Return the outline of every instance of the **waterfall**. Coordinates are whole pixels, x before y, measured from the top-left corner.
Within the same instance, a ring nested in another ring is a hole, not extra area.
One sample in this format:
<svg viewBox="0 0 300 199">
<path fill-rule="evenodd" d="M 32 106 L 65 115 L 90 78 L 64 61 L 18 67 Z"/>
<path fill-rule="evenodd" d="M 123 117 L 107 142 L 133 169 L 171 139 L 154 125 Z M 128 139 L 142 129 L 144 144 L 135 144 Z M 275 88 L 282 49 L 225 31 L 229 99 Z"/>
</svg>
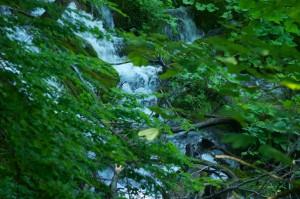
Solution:
<svg viewBox="0 0 300 199">
<path fill-rule="evenodd" d="M 100 59 L 111 64 L 118 73 L 120 77 L 120 81 L 119 86 L 124 92 L 138 96 L 138 100 L 144 108 L 141 110 L 150 115 L 152 112 L 146 107 L 156 105 L 157 100 L 154 94 L 153 95 L 159 84 L 158 72 L 161 70 L 159 66 L 135 66 L 133 63 L 129 62 L 127 57 L 120 55 L 119 51 L 123 46 L 123 39 L 117 36 L 114 32 L 114 23 L 112 15 L 109 9 L 105 7 L 100 8 L 102 16 L 102 20 L 94 20 L 92 15 L 78 9 L 77 9 L 76 4 L 73 2 L 69 4 L 67 11 L 63 15 L 63 19 L 58 20 L 60 24 L 64 25 L 64 20 L 76 24 L 79 22 L 83 23 L 89 28 L 93 29 L 97 28 L 103 35 L 102 39 L 89 32 L 76 32 L 76 34 L 91 44 Z M 121 189 L 126 198 L 143 198 L 148 199 L 161 198 L 158 196 L 150 196 L 143 191 L 146 191 L 141 188 L 141 184 L 127 177 L 126 180 L 120 179 L 117 185 L 119 189 Z M 105 184 L 110 185 L 114 172 L 112 168 L 109 167 L 97 173 L 99 177 Z M 79 77 L 82 82 L 91 90 L 94 90 L 93 85 L 83 78 L 81 71 L 76 66 L 72 66 L 73 69 Z M 126 186 L 129 182 L 132 187 L 136 187 L 139 191 L 133 195 L 128 195 Z M 148 175 L 147 171 L 139 170 L 138 171 L 140 175 Z M 91 159 L 95 158 L 95 154 L 91 151 L 88 155 Z"/>
<path fill-rule="evenodd" d="M 119 55 L 119 51 L 123 45 L 123 39 L 115 35 L 115 33 L 107 31 L 107 28 L 113 31 L 114 25 L 113 17 L 109 9 L 106 7 L 99 8 L 102 12 L 102 20 L 93 20 L 93 16 L 83 11 L 77 10 L 75 3 L 70 3 L 68 7 L 69 8 L 64 15 L 65 19 L 74 23 L 78 22 L 76 21 L 83 22 L 88 28 L 97 28 L 103 33 L 104 37 L 100 39 L 91 33 L 89 32 L 77 32 L 76 34 L 84 39 L 91 44 L 100 59 L 112 65 L 118 73 L 120 77 L 120 81 L 119 86 L 122 90 L 128 93 L 137 95 L 142 96 L 140 95 L 146 96 L 139 100 L 144 107 L 143 111 L 148 114 L 152 113 L 147 107 L 155 104 L 157 100 L 153 94 L 157 88 L 159 80 L 158 73 L 161 69 L 156 66 L 140 66 L 142 67 L 134 66 L 132 62 L 128 62 L 128 57 Z M 76 70 L 77 74 L 80 71 Z M 91 85 L 86 85 L 89 87 Z"/>
<path fill-rule="evenodd" d="M 111 12 L 107 6 L 103 6 L 99 9 L 101 10 L 102 17 L 104 21 L 105 27 L 110 29 L 114 29 L 115 26 L 112 13 Z"/>
<path fill-rule="evenodd" d="M 78 10 L 75 3 L 70 3 L 68 7 L 69 8 L 64 14 L 63 19 L 75 24 L 79 21 L 92 29 L 96 28 L 105 35 L 101 38 L 100 38 L 89 32 L 77 32 L 76 34 L 91 44 L 96 52 L 99 58 L 104 61 L 111 64 L 118 73 L 120 77 L 120 81 L 119 86 L 124 92 L 138 96 L 143 96 L 143 99 L 138 98 L 141 104 L 144 108 L 143 111 L 149 115 L 152 113 L 147 107 L 155 105 L 157 103 L 157 99 L 154 93 L 157 89 L 159 84 L 158 72 L 162 71 L 160 67 L 151 65 L 139 67 L 128 61 L 127 57 L 120 54 L 120 50 L 123 46 L 123 39 L 117 36 L 114 32 L 114 24 L 113 17 L 110 11 L 107 7 L 100 8 L 102 15 L 102 20 L 94 20 L 92 15 L 80 10 Z M 189 14 L 186 8 L 182 7 L 168 11 L 178 19 L 177 33 L 174 33 L 169 26 L 166 25 L 165 32 L 171 39 L 178 40 L 182 40 L 190 43 L 202 36 L 201 30 L 199 30 Z M 145 193 L 140 184 L 132 179 L 126 178 L 126 180 L 120 179 L 117 186 L 124 191 L 124 195 L 128 198 L 147 198 L 145 199 L 162 198 L 159 196 L 150 196 Z M 191 145 L 196 146 L 203 139 L 203 134 L 196 132 L 185 134 L 183 133 L 171 136 L 167 136 L 167 139 L 172 142 L 184 153 L 186 153 L 186 146 Z M 111 167 L 98 172 L 99 179 L 102 179 L 105 184 L 109 185 L 111 182 L 113 171 Z M 134 196 L 130 195 L 130 197 L 126 192 L 126 183 L 128 183 L 139 190 Z M 73 66 L 74 71 L 76 72 L 82 81 L 89 88 L 93 90 L 92 85 L 83 78 L 79 69 Z M 215 161 L 209 153 L 202 153 L 196 158 L 205 159 L 215 164 Z M 142 175 L 148 175 L 146 171 L 140 171 Z M 91 158 L 95 158 L 90 152 Z M 63 24 L 62 20 L 58 21 Z"/>
<path fill-rule="evenodd" d="M 172 9 L 168 10 L 168 11 L 172 16 L 176 18 L 177 24 L 175 31 L 170 25 L 165 26 L 164 33 L 168 35 L 170 39 L 175 40 L 181 40 L 190 43 L 194 41 L 199 38 L 204 36 L 204 32 L 198 29 L 196 25 L 189 12 L 188 8 L 184 7 L 178 7 L 180 8 Z"/>
<path fill-rule="evenodd" d="M 108 8 L 104 6 L 100 8 L 102 16 L 102 20 L 93 20 L 93 16 L 83 11 L 78 10 L 75 3 L 70 3 L 68 7 L 70 9 L 64 14 L 64 18 L 75 23 L 78 21 L 83 23 L 90 28 L 98 28 L 103 33 L 104 37 L 101 39 L 89 32 L 81 32 L 75 33 L 90 43 L 95 50 L 99 58 L 113 65 L 113 66 L 120 76 L 120 81 L 119 85 L 122 90 L 128 93 L 138 95 L 144 95 L 145 97 L 139 101 L 145 106 L 144 112 L 151 114 L 151 111 L 146 107 L 155 105 L 157 101 L 156 97 L 153 94 L 156 90 L 159 84 L 158 72 L 162 69 L 157 66 L 144 66 L 138 67 L 131 63 L 126 56 L 121 56 L 119 52 L 123 45 L 123 39 L 115 35 L 114 30 L 114 22 L 112 14 Z M 191 42 L 200 37 L 201 37 L 201 31 L 199 30 L 189 14 L 187 8 L 181 7 L 180 8 L 169 10 L 170 13 L 178 19 L 178 34 L 174 34 L 170 31 L 170 27 L 166 26 L 165 31 L 170 37 L 188 42 Z M 106 35 L 109 35 L 109 39 L 107 39 Z M 112 30 L 110 32 L 106 29 Z M 125 64 L 118 64 L 123 63 Z"/>
</svg>

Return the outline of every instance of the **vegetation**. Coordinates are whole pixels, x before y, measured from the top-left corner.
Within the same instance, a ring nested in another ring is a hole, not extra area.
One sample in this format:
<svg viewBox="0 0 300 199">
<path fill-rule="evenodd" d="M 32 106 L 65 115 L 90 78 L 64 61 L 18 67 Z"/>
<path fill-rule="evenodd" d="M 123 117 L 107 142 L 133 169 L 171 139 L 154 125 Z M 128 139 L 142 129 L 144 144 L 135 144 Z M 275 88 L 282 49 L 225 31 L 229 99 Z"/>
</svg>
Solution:
<svg viewBox="0 0 300 199">
<path fill-rule="evenodd" d="M 121 78 L 112 66 L 98 58 L 94 49 L 76 33 L 88 30 L 99 38 L 112 36 L 109 32 L 105 34 L 82 23 L 71 23 L 62 16 L 71 1 L 67 0 L 48 1 L 44 0 L 0 0 L 0 176 L 0 198 L 123 198 L 127 195 L 117 185 L 118 181 L 130 179 L 135 182 L 123 188 L 133 197 L 141 192 L 154 197 L 173 198 L 300 198 L 300 1 L 296 0 L 172 0 L 78 0 L 74 1 L 80 9 L 93 14 L 95 18 L 101 18 L 100 6 L 106 5 L 113 11 L 118 34 L 124 38 L 125 45 L 122 51 L 136 65 L 156 64 L 164 68 L 160 76 L 160 86 L 156 93 L 158 104 L 149 108 L 156 116 L 148 115 L 142 111 L 143 107 L 136 96 L 123 91 L 117 86 Z M 181 153 L 167 138 L 181 131 L 195 131 L 201 134 L 214 133 L 217 145 L 210 141 L 201 149 L 218 149 L 224 153 L 215 155 L 215 163 L 200 159 L 194 155 Z M 205 36 L 189 43 L 169 39 L 161 30 L 168 24 L 176 33 L 177 21 L 168 11 L 181 6 L 187 7 L 196 24 L 206 32 Z M 99 171 L 110 169 L 113 173 L 109 183 L 99 176 Z M 212 174 L 226 174 L 229 179 L 211 178 Z M 43 7 L 44 11 L 41 15 L 34 15 L 33 10 Z"/>
</svg>

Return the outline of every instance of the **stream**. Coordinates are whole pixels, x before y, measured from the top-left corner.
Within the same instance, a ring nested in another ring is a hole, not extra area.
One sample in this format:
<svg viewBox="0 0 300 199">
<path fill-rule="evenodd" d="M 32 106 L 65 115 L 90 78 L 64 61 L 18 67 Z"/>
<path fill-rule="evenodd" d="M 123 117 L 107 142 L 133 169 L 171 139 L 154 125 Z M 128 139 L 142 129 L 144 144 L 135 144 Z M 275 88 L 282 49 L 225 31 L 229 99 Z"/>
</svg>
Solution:
<svg viewBox="0 0 300 199">
<path fill-rule="evenodd" d="M 75 23 L 79 21 L 83 23 L 90 28 L 96 28 L 101 31 L 104 35 L 109 34 L 110 40 L 105 37 L 100 39 L 89 32 L 77 32 L 76 34 L 86 40 L 94 49 L 101 60 L 111 64 L 118 73 L 120 77 L 119 87 L 125 92 L 133 95 L 146 96 L 138 100 L 143 106 L 143 111 L 151 116 L 152 112 L 148 107 L 157 104 L 157 99 L 154 93 L 159 87 L 159 79 L 158 74 L 161 70 L 160 66 L 151 65 L 143 66 L 136 66 L 128 60 L 127 56 L 123 56 L 119 53 L 123 45 L 123 39 L 116 34 L 114 30 L 115 27 L 112 13 L 107 7 L 101 7 L 102 20 L 93 20 L 93 16 L 81 10 L 78 10 L 75 3 L 70 3 L 67 10 L 64 14 L 65 19 Z M 218 164 L 212 155 L 223 153 L 219 150 L 205 151 L 201 145 L 204 142 L 217 142 L 216 138 L 209 136 L 212 134 L 209 129 L 205 131 L 193 131 L 188 133 L 184 132 L 180 132 L 176 134 L 166 136 L 167 140 L 175 144 L 182 153 L 216 164 Z M 164 31 L 170 39 L 177 40 L 181 40 L 187 43 L 191 43 L 198 38 L 203 37 L 203 32 L 199 30 L 189 14 L 186 8 L 182 7 L 168 11 L 177 19 L 179 24 L 177 28 L 178 33 L 174 33 L 167 25 Z M 150 199 L 163 197 L 159 195 L 148 195 L 141 189 L 139 184 L 131 179 L 124 181 L 120 179 L 117 185 L 118 189 L 122 190 L 126 198 L 143 198 Z M 106 169 L 98 172 L 99 177 L 105 184 L 110 185 L 115 171 L 111 168 Z M 126 183 L 130 183 L 134 187 L 140 190 L 136 195 L 129 195 L 126 191 Z M 216 172 L 210 176 L 215 179 L 227 180 L 229 176 L 221 172 Z M 145 176 L 151 176 L 151 174 L 140 168 L 137 172 Z M 81 73 L 78 68 L 74 68 L 77 74 L 81 77 Z M 88 83 L 87 87 L 92 87 Z"/>
</svg>

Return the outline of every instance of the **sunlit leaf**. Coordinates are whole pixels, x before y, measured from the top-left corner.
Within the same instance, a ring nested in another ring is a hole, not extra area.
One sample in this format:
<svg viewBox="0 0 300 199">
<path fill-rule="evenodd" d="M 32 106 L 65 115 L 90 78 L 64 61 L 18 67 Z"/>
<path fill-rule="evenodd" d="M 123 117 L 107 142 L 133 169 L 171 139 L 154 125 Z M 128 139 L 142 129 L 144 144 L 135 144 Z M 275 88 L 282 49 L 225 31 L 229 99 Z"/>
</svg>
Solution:
<svg viewBox="0 0 300 199">
<path fill-rule="evenodd" d="M 238 63 L 235 57 L 217 57 L 218 60 L 226 64 L 235 65 L 239 64 Z"/>
<path fill-rule="evenodd" d="M 300 90 L 300 84 L 288 81 L 285 81 L 281 82 L 282 85 L 287 87 L 288 88 L 292 89 L 293 90 Z"/>
<path fill-rule="evenodd" d="M 151 141 L 155 139 L 159 134 L 159 129 L 155 128 L 151 128 L 147 129 L 144 129 L 146 130 L 139 131 L 138 136 L 143 137 L 148 140 Z"/>
</svg>

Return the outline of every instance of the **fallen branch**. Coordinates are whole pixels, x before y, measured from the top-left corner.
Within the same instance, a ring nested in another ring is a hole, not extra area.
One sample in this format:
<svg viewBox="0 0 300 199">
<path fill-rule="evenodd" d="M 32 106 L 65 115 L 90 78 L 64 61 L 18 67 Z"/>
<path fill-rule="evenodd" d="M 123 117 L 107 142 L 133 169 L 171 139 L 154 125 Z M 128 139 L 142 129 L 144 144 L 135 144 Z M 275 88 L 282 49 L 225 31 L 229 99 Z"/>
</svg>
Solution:
<svg viewBox="0 0 300 199">
<path fill-rule="evenodd" d="M 222 165 L 216 164 L 210 162 L 205 160 L 193 159 L 192 158 L 192 162 L 195 164 L 198 164 L 210 167 L 220 171 L 224 173 L 230 178 L 234 180 L 237 180 L 238 179 L 234 172 L 232 171 L 228 168 Z M 203 169 L 202 167 L 201 169 Z"/>
<path fill-rule="evenodd" d="M 211 118 L 201 122 L 197 123 L 192 126 L 194 127 L 189 130 L 200 129 L 201 129 L 210 127 L 218 125 L 225 125 L 223 124 L 232 125 L 236 125 L 240 126 L 240 125 L 235 119 L 229 118 Z M 173 133 L 177 133 L 185 130 L 181 128 L 183 127 L 178 126 L 180 127 L 173 127 L 172 129 Z"/>
<path fill-rule="evenodd" d="M 228 159 L 233 160 L 247 166 L 251 167 L 255 167 L 255 166 L 249 163 L 247 163 L 247 162 L 236 157 L 231 156 L 227 155 L 215 155 L 215 158 L 220 159 Z"/>
<path fill-rule="evenodd" d="M 114 65 L 124 65 L 122 64 L 132 63 L 130 61 L 126 61 L 126 62 L 113 63 L 109 63 L 107 64 Z"/>
</svg>

